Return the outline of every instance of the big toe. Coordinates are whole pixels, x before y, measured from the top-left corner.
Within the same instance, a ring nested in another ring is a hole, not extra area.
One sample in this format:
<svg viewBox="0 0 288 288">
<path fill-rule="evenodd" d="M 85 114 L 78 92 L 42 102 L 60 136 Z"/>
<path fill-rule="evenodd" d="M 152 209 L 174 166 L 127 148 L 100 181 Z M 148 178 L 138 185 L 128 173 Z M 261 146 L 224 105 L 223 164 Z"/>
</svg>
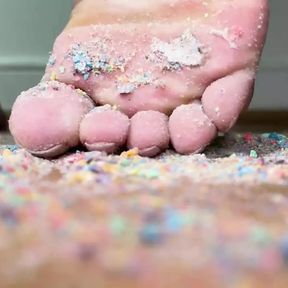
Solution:
<svg viewBox="0 0 288 288">
<path fill-rule="evenodd" d="M 17 99 L 13 107 L 9 123 L 11 132 L 14 137 L 16 142 L 37 156 L 46 157 L 54 157 L 63 153 L 71 147 L 78 145 L 79 141 L 79 125 L 82 118 L 93 106 L 92 102 L 86 95 L 81 93 L 70 86 L 57 82 L 54 81 L 50 82 L 45 82 L 21 94 Z"/>
</svg>

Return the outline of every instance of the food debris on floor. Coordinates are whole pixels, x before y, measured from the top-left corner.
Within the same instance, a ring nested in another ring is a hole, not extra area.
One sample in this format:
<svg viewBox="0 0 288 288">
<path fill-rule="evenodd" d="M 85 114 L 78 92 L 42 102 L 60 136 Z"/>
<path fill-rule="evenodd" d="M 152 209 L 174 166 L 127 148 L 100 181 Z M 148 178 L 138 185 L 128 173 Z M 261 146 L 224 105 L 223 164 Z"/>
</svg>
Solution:
<svg viewBox="0 0 288 288">
<path fill-rule="evenodd" d="M 197 280 L 203 287 L 268 287 L 267 278 L 277 288 L 288 279 L 288 137 L 277 133 L 257 134 L 247 133 L 243 134 L 231 134 L 219 138 L 202 154 L 185 156 L 169 151 L 155 159 L 139 157 L 136 149 L 110 156 L 97 152 L 73 152 L 55 160 L 46 160 L 34 157 L 16 145 L 2 145 L 0 150 L 0 276 L 3 287 L 39 287 L 41 276 L 48 280 L 40 287 L 51 287 L 61 279 L 62 287 L 68 287 L 74 280 L 75 288 L 86 276 L 87 283 L 103 283 L 104 287 L 133 287 L 138 280 L 147 288 L 152 278 L 160 285 L 154 287 L 168 287 L 172 283 L 191 283 L 192 274 L 214 275 L 215 286 L 205 283 L 207 276 Z M 165 279 L 156 278 L 165 273 Z M 52 272 L 59 268 L 58 274 Z"/>
</svg>

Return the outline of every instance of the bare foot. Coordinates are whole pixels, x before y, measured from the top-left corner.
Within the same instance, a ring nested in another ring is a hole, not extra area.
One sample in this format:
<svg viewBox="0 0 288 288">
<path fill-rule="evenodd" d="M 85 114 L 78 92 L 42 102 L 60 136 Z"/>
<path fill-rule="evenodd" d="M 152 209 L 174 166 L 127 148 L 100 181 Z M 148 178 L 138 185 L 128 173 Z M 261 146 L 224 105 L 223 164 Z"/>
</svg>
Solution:
<svg viewBox="0 0 288 288">
<path fill-rule="evenodd" d="M 56 40 L 42 83 L 35 87 L 21 94 L 15 102 L 10 120 L 10 129 L 17 142 L 36 155 L 44 157 L 58 156 L 68 149 L 81 143 L 89 150 L 98 150 L 113 153 L 122 147 L 138 148 L 141 155 L 154 156 L 168 148 L 170 140 L 176 151 L 183 154 L 203 151 L 219 132 L 226 132 L 235 124 L 241 112 L 247 108 L 251 100 L 257 67 L 265 40 L 268 23 L 268 0 L 122 0 L 82 0 L 74 9 L 70 21 L 63 32 Z"/>
</svg>

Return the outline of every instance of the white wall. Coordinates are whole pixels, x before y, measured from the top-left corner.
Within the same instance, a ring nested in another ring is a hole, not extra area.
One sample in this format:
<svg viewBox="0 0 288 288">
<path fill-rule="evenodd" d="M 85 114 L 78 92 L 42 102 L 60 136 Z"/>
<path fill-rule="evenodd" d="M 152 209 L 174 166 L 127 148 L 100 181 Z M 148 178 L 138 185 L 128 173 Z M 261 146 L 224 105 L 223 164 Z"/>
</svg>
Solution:
<svg viewBox="0 0 288 288">
<path fill-rule="evenodd" d="M 251 109 L 283 109 L 288 110 L 288 15 L 287 17 L 288 9 L 288 0 L 270 0 L 271 14 L 269 32 L 267 41 L 262 60 L 261 68 L 258 77 L 255 94 L 251 107 Z"/>
<path fill-rule="evenodd" d="M 0 0 L 0 101 L 5 109 L 9 109 L 19 92 L 30 87 L 39 81 L 43 72 L 46 61 L 54 39 L 64 26 L 69 14 L 72 0 Z M 287 15 L 288 9 L 288 0 L 271 0 L 271 22 L 269 34 L 259 74 L 254 98 L 250 109 L 286 109 L 288 112 L 288 19 Z"/>
<path fill-rule="evenodd" d="M 0 101 L 5 109 L 9 109 L 19 92 L 27 89 L 36 84 L 41 79 L 48 57 L 48 53 L 51 49 L 54 39 L 62 29 L 66 23 L 70 13 L 72 4 L 72 0 L 0 0 Z"/>
</svg>

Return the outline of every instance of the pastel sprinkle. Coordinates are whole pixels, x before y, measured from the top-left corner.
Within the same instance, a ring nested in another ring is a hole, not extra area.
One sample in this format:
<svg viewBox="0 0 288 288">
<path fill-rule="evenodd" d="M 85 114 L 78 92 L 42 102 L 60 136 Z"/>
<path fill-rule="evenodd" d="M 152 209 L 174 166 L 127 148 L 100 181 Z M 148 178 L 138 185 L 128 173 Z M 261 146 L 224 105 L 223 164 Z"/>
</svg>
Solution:
<svg viewBox="0 0 288 288">
<path fill-rule="evenodd" d="M 52 66 L 55 65 L 56 61 L 56 57 L 52 54 L 51 54 L 48 61 L 48 65 Z"/>
<path fill-rule="evenodd" d="M 55 71 L 52 71 L 50 76 L 50 80 L 53 81 L 55 81 L 57 79 L 57 75 Z"/>
<path fill-rule="evenodd" d="M 87 80 L 93 68 L 93 65 L 92 60 L 86 51 L 82 50 L 81 47 L 76 45 L 76 46 L 73 47 L 72 53 L 72 57 L 74 65 L 75 71 L 78 73 L 82 74 L 85 80 Z"/>
<path fill-rule="evenodd" d="M 59 68 L 59 72 L 62 74 L 66 73 L 65 72 L 65 67 L 61 66 Z"/>
<path fill-rule="evenodd" d="M 251 150 L 250 153 L 250 157 L 255 158 L 259 157 L 258 156 L 256 151 L 255 150 Z"/>
<path fill-rule="evenodd" d="M 287 265 L 288 265 L 288 235 L 284 237 L 280 244 L 281 253 L 283 258 L 284 263 Z"/>
<path fill-rule="evenodd" d="M 110 225 L 111 230 L 113 234 L 119 234 L 123 233 L 126 229 L 127 225 L 126 227 L 126 223 L 124 219 L 125 218 L 123 218 L 119 216 L 116 216 L 112 218 Z"/>
<path fill-rule="evenodd" d="M 150 224 L 146 224 L 141 230 L 139 234 L 140 240 L 144 245 L 155 245 L 160 244 L 163 240 L 163 236 L 164 236 L 159 225 L 148 223 Z"/>
</svg>

